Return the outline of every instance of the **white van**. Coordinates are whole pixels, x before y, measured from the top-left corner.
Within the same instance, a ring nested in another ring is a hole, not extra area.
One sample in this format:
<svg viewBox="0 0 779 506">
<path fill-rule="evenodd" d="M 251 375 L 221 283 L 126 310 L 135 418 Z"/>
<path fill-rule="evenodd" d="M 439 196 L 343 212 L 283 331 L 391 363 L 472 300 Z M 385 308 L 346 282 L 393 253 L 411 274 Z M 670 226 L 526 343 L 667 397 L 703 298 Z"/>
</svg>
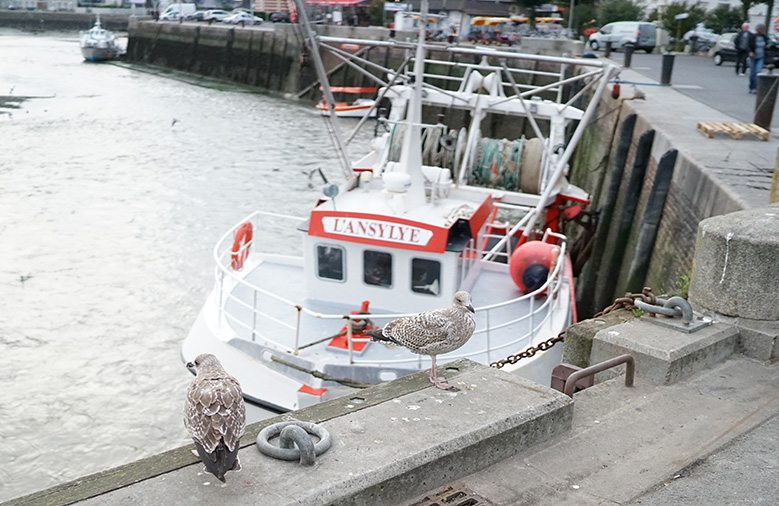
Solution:
<svg viewBox="0 0 779 506">
<path fill-rule="evenodd" d="M 590 35 L 589 42 L 590 47 L 594 50 L 601 48 L 605 48 L 606 42 L 611 41 L 612 49 L 616 50 L 623 47 L 626 43 L 631 43 L 635 45 L 636 50 L 645 50 L 648 54 L 654 51 L 656 44 L 656 27 L 653 23 L 632 21 L 623 21 L 610 23 L 604 26 L 597 32 Z"/>
<path fill-rule="evenodd" d="M 185 16 L 189 15 L 193 13 L 197 10 L 197 5 L 194 3 L 172 3 L 159 15 L 161 20 L 164 16 L 166 19 L 174 13 L 176 13 L 179 15 L 173 15 L 172 18 L 178 19 L 179 16 Z"/>
</svg>

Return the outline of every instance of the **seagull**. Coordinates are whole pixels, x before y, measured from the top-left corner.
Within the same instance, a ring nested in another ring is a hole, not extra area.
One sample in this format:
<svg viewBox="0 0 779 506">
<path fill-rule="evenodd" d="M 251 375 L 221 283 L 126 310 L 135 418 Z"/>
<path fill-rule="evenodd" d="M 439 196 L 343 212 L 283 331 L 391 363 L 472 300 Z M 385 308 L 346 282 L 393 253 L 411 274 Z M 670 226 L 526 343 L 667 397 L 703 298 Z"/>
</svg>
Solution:
<svg viewBox="0 0 779 506">
<path fill-rule="evenodd" d="M 184 414 L 184 424 L 194 441 L 197 452 L 207 471 L 213 474 L 225 484 L 224 474 L 228 471 L 237 471 L 241 469 L 238 457 L 239 443 L 245 429 L 245 406 L 240 386 L 237 380 L 225 372 L 216 356 L 209 354 L 201 354 L 194 361 L 187 364 L 188 369 L 194 367 L 197 374 L 187 392 Z"/>
<path fill-rule="evenodd" d="M 442 377 L 438 378 L 436 364 L 436 356 L 456 350 L 465 344 L 471 337 L 475 329 L 474 309 L 471 303 L 471 295 L 466 291 L 459 291 L 454 295 L 452 307 L 426 311 L 410 317 L 396 319 L 387 324 L 384 328 L 365 332 L 374 341 L 387 342 L 404 346 L 414 353 L 431 356 L 432 366 L 429 378 L 436 388 L 447 390 L 454 388 Z"/>
</svg>

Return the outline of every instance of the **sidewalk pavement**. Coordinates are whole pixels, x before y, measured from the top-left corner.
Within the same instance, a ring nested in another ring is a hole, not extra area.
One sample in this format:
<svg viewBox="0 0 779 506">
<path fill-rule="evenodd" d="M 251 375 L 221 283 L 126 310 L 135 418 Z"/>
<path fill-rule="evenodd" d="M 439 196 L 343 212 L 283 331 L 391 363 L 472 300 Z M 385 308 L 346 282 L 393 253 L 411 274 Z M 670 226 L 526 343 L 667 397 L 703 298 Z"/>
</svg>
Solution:
<svg viewBox="0 0 779 506">
<path fill-rule="evenodd" d="M 779 383 L 779 365 L 768 365 L 740 356 L 671 386 L 652 386 L 638 379 L 634 388 L 625 388 L 623 378 L 610 380 L 575 394 L 573 427 L 569 432 L 460 480 L 470 490 L 495 506 L 514 505 L 586 506 L 643 505 L 659 506 L 682 505 L 774 505 L 779 484 L 779 399 L 776 394 Z"/>
<path fill-rule="evenodd" d="M 723 133 L 715 134 L 713 138 L 709 138 L 696 128 L 699 122 L 741 122 L 668 86 L 660 86 L 658 82 L 632 69 L 622 69 L 620 80 L 635 82 L 645 82 L 657 85 L 639 85 L 623 84 L 621 93 L 623 104 L 638 114 L 640 120 L 650 124 L 657 132 L 653 148 L 653 156 L 661 154 L 673 147 L 693 165 L 699 166 L 715 184 L 723 188 L 741 209 L 763 206 L 768 204 L 779 142 L 779 131 L 772 131 L 768 141 L 764 142 L 752 135 L 744 135 L 739 141 Z M 621 64 L 621 57 L 612 62 Z"/>
</svg>

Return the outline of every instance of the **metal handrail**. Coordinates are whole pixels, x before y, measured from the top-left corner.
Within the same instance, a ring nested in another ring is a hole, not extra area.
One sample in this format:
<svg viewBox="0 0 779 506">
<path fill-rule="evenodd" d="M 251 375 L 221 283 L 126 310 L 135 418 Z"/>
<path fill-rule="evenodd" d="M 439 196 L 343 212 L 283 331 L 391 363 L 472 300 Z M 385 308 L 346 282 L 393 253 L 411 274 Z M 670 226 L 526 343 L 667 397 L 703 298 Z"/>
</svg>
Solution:
<svg viewBox="0 0 779 506">
<path fill-rule="evenodd" d="M 635 358 L 629 354 L 625 354 L 575 372 L 567 378 L 564 389 L 564 394 L 572 398 L 575 385 L 579 380 L 596 374 L 624 363 L 627 364 L 626 368 L 625 387 L 632 387 L 634 382 L 635 370 Z"/>
<path fill-rule="evenodd" d="M 247 281 L 229 267 L 231 251 L 229 247 L 231 234 L 244 222 L 260 216 L 294 220 L 302 222 L 304 218 L 263 211 L 255 211 L 246 217 L 224 234 L 214 249 L 217 288 L 220 292 L 220 319 L 231 325 L 235 324 L 255 335 L 260 334 L 257 327 L 262 328 L 263 324 L 269 321 L 295 331 L 295 335 L 299 336 L 302 317 L 333 320 L 347 319 L 350 364 L 407 363 L 418 361 L 418 357 L 388 360 L 368 360 L 354 359 L 352 353 L 353 343 L 362 340 L 351 335 L 351 322 L 363 319 L 390 321 L 399 318 L 412 316 L 416 313 L 358 315 L 326 314 L 313 311 Z M 514 345 L 533 337 L 541 326 L 552 316 L 553 312 L 547 310 L 562 285 L 563 262 L 559 260 L 543 285 L 535 291 L 507 301 L 489 305 L 477 307 L 475 312 L 485 314 L 486 321 L 490 321 L 489 312 L 495 309 L 501 308 L 531 300 L 531 311 L 513 320 L 497 322 L 477 330 L 473 334 L 485 334 L 530 319 L 529 331 L 511 341 L 491 349 L 487 348 L 454 355 L 447 355 L 447 358 L 459 358 L 479 355 Z M 263 312 L 232 295 L 232 290 L 236 286 L 227 286 L 226 280 L 230 280 L 231 284 L 240 285 L 257 294 L 270 298 L 290 308 L 298 313 L 296 325 L 292 325 Z M 252 328 L 227 310 L 227 301 L 231 301 L 243 308 L 254 312 Z M 282 350 L 294 353 L 298 348 L 297 338 L 294 348 L 264 336 L 266 342 Z M 565 235 L 548 232 L 544 237 L 554 237 L 560 241 L 560 259 L 564 258 L 566 247 Z M 537 296 L 547 291 L 549 292 L 546 300 L 536 307 L 533 302 Z M 497 263 L 486 259 L 486 254 L 482 254 L 482 258 L 472 258 L 472 262 Z M 534 322 L 536 316 L 543 313 L 544 317 Z M 471 252 L 476 253 L 476 247 Z"/>
</svg>

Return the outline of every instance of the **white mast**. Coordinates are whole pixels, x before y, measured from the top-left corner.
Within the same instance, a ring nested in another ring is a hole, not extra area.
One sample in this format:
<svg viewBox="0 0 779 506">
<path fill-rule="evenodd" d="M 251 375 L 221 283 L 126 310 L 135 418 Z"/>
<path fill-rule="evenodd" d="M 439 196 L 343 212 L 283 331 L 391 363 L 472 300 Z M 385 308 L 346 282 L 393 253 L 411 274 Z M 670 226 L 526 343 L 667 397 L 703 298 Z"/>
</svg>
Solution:
<svg viewBox="0 0 779 506">
<path fill-rule="evenodd" d="M 422 166 L 421 125 L 422 119 L 422 87 L 424 71 L 424 63 L 425 53 L 424 44 L 428 15 L 428 0 L 421 0 L 419 38 L 416 48 L 416 54 L 414 68 L 414 91 L 408 105 L 409 109 L 406 118 L 406 125 L 399 165 L 399 170 L 404 170 L 411 177 L 411 186 L 406 197 L 405 210 L 417 208 L 426 204 Z"/>
</svg>

